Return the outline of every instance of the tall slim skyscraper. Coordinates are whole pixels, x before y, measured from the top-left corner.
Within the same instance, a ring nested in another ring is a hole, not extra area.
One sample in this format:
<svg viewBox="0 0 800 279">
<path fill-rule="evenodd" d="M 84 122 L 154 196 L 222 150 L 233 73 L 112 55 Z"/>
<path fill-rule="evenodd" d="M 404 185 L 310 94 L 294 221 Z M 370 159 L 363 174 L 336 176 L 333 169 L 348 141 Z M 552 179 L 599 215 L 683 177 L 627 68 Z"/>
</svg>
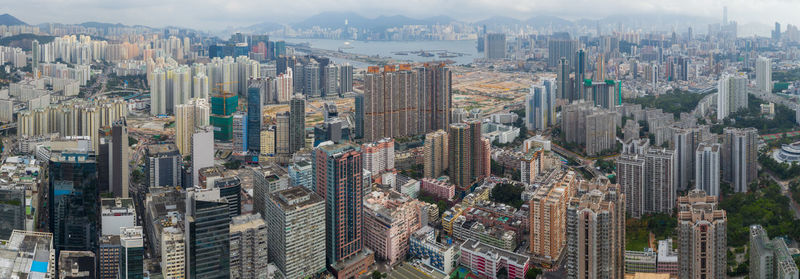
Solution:
<svg viewBox="0 0 800 279">
<path fill-rule="evenodd" d="M 452 182 L 461 189 L 466 189 L 472 184 L 472 166 L 477 158 L 472 158 L 472 150 L 473 145 L 472 138 L 472 134 L 470 130 L 470 126 L 464 123 L 455 123 L 450 125 L 448 137 L 449 159 L 448 166 L 455 166 L 449 169 L 449 175 Z"/>
<path fill-rule="evenodd" d="M 258 87 L 252 86 L 248 88 L 248 93 L 247 100 L 248 98 L 247 111 L 247 139 L 246 137 L 248 151 L 254 152 L 256 154 L 260 154 L 261 150 L 260 142 L 260 138 L 263 122 L 263 96 L 261 96 L 261 92 Z"/>
<path fill-rule="evenodd" d="M 726 74 L 721 77 L 718 83 L 717 121 L 721 121 L 733 113 L 748 107 L 747 86 L 747 78 L 744 74 L 738 73 L 734 75 Z"/>
<path fill-rule="evenodd" d="M 39 77 L 38 73 L 39 69 L 39 63 L 41 60 L 41 54 L 39 41 L 34 39 L 31 43 L 31 56 L 32 60 L 31 67 L 32 73 L 34 74 L 34 78 L 38 78 Z"/>
<path fill-rule="evenodd" d="M 289 153 L 293 153 L 305 147 L 305 99 L 301 96 L 296 95 L 290 102 L 289 125 Z"/>
<path fill-rule="evenodd" d="M 702 139 L 701 133 L 700 129 L 694 128 L 686 129 L 676 128 L 672 128 L 673 138 L 672 142 L 677 155 L 676 186 L 678 190 L 685 190 L 689 185 L 691 180 L 694 179 L 696 150 Z"/>
<path fill-rule="evenodd" d="M 570 75 L 570 66 L 568 61 L 566 57 L 562 57 L 558 60 L 557 77 L 557 82 L 558 84 L 557 89 L 558 93 L 557 95 L 558 99 L 563 100 L 567 103 L 573 101 L 573 86 L 571 82 Z"/>
<path fill-rule="evenodd" d="M 449 153 L 448 142 L 449 140 L 447 132 L 443 130 L 437 130 L 437 131 L 426 134 L 423 150 L 424 150 L 424 177 L 431 178 L 437 178 L 442 175 L 444 171 L 448 168 L 449 158 L 448 160 Z"/>
<path fill-rule="evenodd" d="M 363 246 L 362 232 L 363 212 L 363 187 L 362 183 L 363 159 L 360 146 L 349 143 L 341 144 L 322 144 L 313 151 L 313 184 L 317 193 L 325 202 L 326 253 L 327 263 L 333 265 L 340 261 L 354 256 L 362 250 Z"/>
<path fill-rule="evenodd" d="M 286 112 L 282 113 L 278 113 L 276 116 L 275 148 L 276 154 L 287 156 L 293 153 L 291 149 L 290 124 L 291 119 L 290 112 Z"/>
<path fill-rule="evenodd" d="M 676 177 L 677 156 L 673 150 L 649 147 L 646 139 L 639 141 L 635 140 L 626 144 L 622 154 L 617 161 L 617 175 L 621 190 L 625 193 L 626 205 L 626 212 L 631 216 L 636 218 L 649 213 L 671 213 L 674 208 Z M 635 144 L 639 142 L 645 142 L 644 146 L 632 147 L 636 152 L 629 152 L 627 145 Z"/>
<path fill-rule="evenodd" d="M 531 87 L 531 91 L 525 100 L 526 116 L 524 121 L 527 129 L 532 131 L 535 130 L 543 130 L 555 124 L 555 86 L 553 80 L 545 80 L 544 85 L 540 86 L 538 85 Z"/>
<path fill-rule="evenodd" d="M 727 223 L 726 212 L 718 207 L 716 195 L 708 195 L 700 189 L 691 190 L 686 196 L 679 197 L 677 202 L 678 210 L 677 216 L 678 222 L 677 232 L 678 236 L 678 278 L 726 278 L 727 262 L 727 238 L 726 231 Z"/>
<path fill-rule="evenodd" d="M 100 204 L 99 191 L 97 187 L 97 166 L 95 156 L 92 151 L 84 149 L 82 150 L 71 150 L 55 151 L 50 155 L 49 167 L 48 224 L 54 238 L 54 246 L 57 255 L 63 250 L 84 251 L 97 251 L 100 228 L 99 224 L 100 212 Z"/>
<path fill-rule="evenodd" d="M 721 195 L 719 182 L 720 170 L 720 156 L 721 148 L 719 144 L 715 144 L 701 143 L 698 147 L 696 152 L 695 167 L 695 181 L 696 189 L 702 190 L 709 195 L 713 196 L 717 196 Z"/>
<path fill-rule="evenodd" d="M 572 90 L 572 101 L 580 99 L 585 99 L 586 97 L 585 89 L 582 85 L 586 78 L 587 66 L 587 62 L 586 53 L 583 49 L 579 49 L 574 52 L 574 57 L 570 64 L 575 73 L 573 81 Z"/>
<path fill-rule="evenodd" d="M 758 57 L 756 61 L 756 88 L 764 92 L 771 93 L 773 88 L 772 79 L 772 66 L 771 59 L 764 57 Z"/>
<path fill-rule="evenodd" d="M 130 150 L 128 143 L 128 138 L 127 123 L 125 117 L 113 123 L 111 129 L 111 142 L 109 148 L 109 176 L 111 192 L 117 197 L 128 198 L 129 194 L 129 166 L 130 168 L 129 157 Z"/>
<path fill-rule="evenodd" d="M 364 121 L 365 121 L 364 117 L 365 113 L 364 94 L 357 93 L 354 98 L 355 113 L 354 114 L 355 129 L 354 134 L 355 134 L 355 138 L 360 139 L 364 137 Z"/>
<path fill-rule="evenodd" d="M 576 196 L 570 200 L 566 215 L 567 251 L 567 278 L 624 278 L 625 256 L 625 198 L 616 184 L 600 184 L 584 181 L 578 187 Z"/>
<path fill-rule="evenodd" d="M 339 69 L 339 94 L 343 94 L 349 92 L 353 92 L 353 66 L 347 63 L 340 66 Z"/>
<path fill-rule="evenodd" d="M 725 128 L 723 132 L 723 141 L 720 160 L 722 172 L 722 180 L 730 182 L 732 189 L 736 192 L 747 192 L 749 184 L 756 180 L 758 175 L 757 169 L 758 143 L 759 138 L 757 129 L 751 127 L 742 129 L 732 128 Z"/>
<path fill-rule="evenodd" d="M 213 131 L 210 126 L 205 126 L 207 127 L 198 128 L 192 136 L 192 150 L 191 154 L 192 168 L 192 184 L 183 186 L 187 188 L 199 184 L 199 170 L 205 168 L 214 166 L 214 144 Z"/>
<path fill-rule="evenodd" d="M 144 278 L 144 259 L 145 255 L 143 235 L 143 228 L 139 226 L 132 227 L 124 227 L 120 228 L 121 233 L 120 238 L 121 250 L 119 262 L 119 279 L 140 279 Z"/>
<path fill-rule="evenodd" d="M 577 64 L 573 63 L 572 59 L 574 54 L 575 54 L 579 44 L 579 42 L 574 40 L 554 39 L 550 39 L 548 42 L 548 67 L 556 67 L 562 57 L 566 58 L 568 65 L 572 65 L 572 69 L 576 69 L 575 68 Z"/>
<path fill-rule="evenodd" d="M 484 43 L 485 43 L 484 51 L 486 59 L 504 59 L 506 56 L 506 35 L 502 33 L 489 33 L 485 35 Z"/>
<path fill-rule="evenodd" d="M 268 239 L 268 231 L 266 222 L 262 219 L 260 213 L 232 217 L 230 227 L 230 278 L 237 278 L 241 279 L 250 278 L 266 278 L 267 273 Z"/>
<path fill-rule="evenodd" d="M 320 251 L 326 251 L 325 201 L 308 189 L 300 186 L 274 192 L 269 195 L 266 220 L 269 228 L 268 249 L 269 261 L 275 264 L 286 278 L 305 278 L 325 270 L 326 262 L 326 254 Z"/>
<path fill-rule="evenodd" d="M 559 173 L 557 177 L 536 189 L 533 196 L 530 201 L 529 227 L 530 227 L 529 243 L 530 253 L 537 257 L 543 258 L 551 262 L 555 262 L 560 256 L 566 242 L 566 212 L 568 203 L 574 194 L 577 186 L 578 180 L 574 171 L 568 171 L 563 173 Z"/>
<path fill-rule="evenodd" d="M 187 190 L 185 223 L 186 233 L 186 278 L 230 278 L 230 229 L 230 219 L 227 200 L 220 197 L 219 191 L 194 189 Z"/>
</svg>

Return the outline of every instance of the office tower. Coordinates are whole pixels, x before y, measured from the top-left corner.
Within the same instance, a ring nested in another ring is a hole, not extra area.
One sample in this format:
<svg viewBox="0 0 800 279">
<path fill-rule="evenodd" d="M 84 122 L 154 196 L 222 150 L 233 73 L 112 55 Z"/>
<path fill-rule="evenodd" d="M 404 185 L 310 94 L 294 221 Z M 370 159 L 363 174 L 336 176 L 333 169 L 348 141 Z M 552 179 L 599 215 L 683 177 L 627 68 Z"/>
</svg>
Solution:
<svg viewBox="0 0 800 279">
<path fill-rule="evenodd" d="M 312 165 L 310 161 L 306 160 L 300 160 L 295 162 L 288 167 L 289 182 L 289 186 L 295 187 L 296 186 L 301 186 L 314 191 L 312 179 Z"/>
<path fill-rule="evenodd" d="M 333 274 L 339 278 L 348 278 L 364 272 L 374 261 L 373 253 L 363 246 L 362 227 L 363 217 L 363 179 L 362 154 L 359 146 L 350 143 L 344 144 L 334 144 L 326 143 L 317 147 L 312 154 L 313 165 L 314 187 L 319 195 L 326 201 L 325 220 L 326 218 L 326 258 Z"/>
<path fill-rule="evenodd" d="M 213 179 L 213 189 L 219 191 L 220 197 L 226 200 L 228 205 L 228 211 L 231 218 L 241 215 L 241 196 L 242 188 L 241 181 L 238 176 L 228 176 L 226 177 L 218 177 Z"/>
<path fill-rule="evenodd" d="M 699 189 L 711 196 L 719 196 L 720 194 L 719 178 L 720 166 L 720 154 L 721 148 L 719 144 L 700 143 L 697 148 L 695 160 L 695 189 Z"/>
<path fill-rule="evenodd" d="M 565 140 L 568 142 L 585 145 L 585 153 L 588 155 L 595 155 L 608 150 L 613 149 L 616 145 L 616 121 L 618 113 L 615 111 L 597 108 L 586 102 L 579 102 L 564 107 L 562 113 L 561 128 L 565 135 Z"/>
<path fill-rule="evenodd" d="M 213 129 L 209 126 L 197 129 L 192 136 L 192 150 L 191 154 L 192 168 L 192 184 L 183 186 L 190 187 L 199 184 L 199 170 L 203 168 L 214 166 L 214 136 Z"/>
<path fill-rule="evenodd" d="M 8 278 L 57 278 L 55 263 L 55 251 L 53 248 L 53 237 L 51 233 L 38 232 L 19 230 L 14 230 L 8 237 L 4 238 L 4 242 L 0 246 L 5 253 L 0 254 L 0 262 L 4 263 L 4 267 L 0 269 L 4 276 Z"/>
<path fill-rule="evenodd" d="M 232 123 L 233 119 L 232 114 L 237 111 L 238 101 L 238 95 L 228 92 L 223 92 L 212 95 L 211 99 L 211 108 L 210 123 L 214 128 L 214 140 L 225 141 L 230 141 L 232 137 Z"/>
<path fill-rule="evenodd" d="M 253 212 L 261 214 L 261 216 L 266 216 L 266 210 L 270 193 L 288 188 L 290 183 L 290 181 L 291 165 L 288 174 L 287 171 L 279 167 L 269 165 L 267 166 L 262 166 L 249 168 L 251 176 L 253 177 Z M 312 166 L 308 165 L 309 173 Z M 310 185 L 310 176 L 308 182 Z"/>
<path fill-rule="evenodd" d="M 247 144 L 246 144 L 248 151 L 258 154 L 261 152 L 260 139 L 260 135 L 263 123 L 263 97 L 258 87 L 249 87 L 248 89 L 247 120 Z"/>
<path fill-rule="evenodd" d="M 424 177 L 429 178 L 437 178 L 442 175 L 444 171 L 448 169 L 449 157 L 449 151 L 448 144 L 449 138 L 447 133 L 443 130 L 437 130 L 437 131 L 426 134 L 423 148 L 424 154 Z"/>
<path fill-rule="evenodd" d="M 555 262 L 560 255 L 566 241 L 566 214 L 567 204 L 574 194 L 577 181 L 576 173 L 572 171 L 557 173 L 553 179 L 548 181 L 535 190 L 534 194 L 530 201 L 530 207 L 529 222 L 530 226 L 529 245 L 530 253 L 537 257 L 543 258 L 550 262 Z"/>
<path fill-rule="evenodd" d="M 210 115 L 210 107 L 208 103 L 205 99 L 194 99 L 185 104 L 179 105 L 175 107 L 175 132 L 176 144 L 181 155 L 186 156 L 190 154 L 192 149 L 192 136 L 195 132 L 196 128 L 210 125 L 209 119 Z"/>
<path fill-rule="evenodd" d="M 354 256 L 362 250 L 363 246 L 362 232 L 363 208 L 363 187 L 362 183 L 363 157 L 360 146 L 349 143 L 343 144 L 324 144 L 317 147 L 313 153 L 313 169 L 314 177 L 313 181 L 316 192 L 326 202 L 325 206 L 326 250 L 327 263 L 333 265 L 342 260 Z"/>
<path fill-rule="evenodd" d="M 773 88 L 772 81 L 772 66 L 771 59 L 764 57 L 758 57 L 756 61 L 756 88 L 764 92 L 771 93 Z"/>
<path fill-rule="evenodd" d="M 768 235 L 761 225 L 750 225 L 749 264 L 750 269 L 749 278 L 757 279 L 780 278 L 798 278 L 798 268 L 793 259 L 784 240 L 779 238 L 775 238 L 770 240 Z"/>
<path fill-rule="evenodd" d="M 355 112 L 353 117 L 355 124 L 355 128 L 354 135 L 355 133 L 355 138 L 360 139 L 364 137 L 364 127 L 365 115 L 364 98 L 364 94 L 356 93 L 354 99 Z"/>
<path fill-rule="evenodd" d="M 99 278 L 104 279 L 117 279 L 120 274 L 120 264 L 122 249 L 120 242 L 120 234 L 114 235 L 103 235 L 99 240 L 99 249 L 97 254 L 99 259 L 99 267 L 98 265 Z"/>
<path fill-rule="evenodd" d="M 305 99 L 301 96 L 296 95 L 291 101 L 290 105 L 289 124 L 289 153 L 293 153 L 305 147 Z"/>
<path fill-rule="evenodd" d="M 362 145 L 363 158 L 363 168 L 370 171 L 374 175 L 378 175 L 386 171 L 394 170 L 394 140 L 389 138 L 385 138 L 376 142 L 370 143 L 366 143 Z"/>
<path fill-rule="evenodd" d="M 339 69 L 339 94 L 343 94 L 349 92 L 353 92 L 353 66 L 347 63 L 340 66 Z"/>
<path fill-rule="evenodd" d="M 526 128 L 531 131 L 536 130 L 543 130 L 555 124 L 555 101 L 554 82 L 551 80 L 545 80 L 544 86 L 535 86 L 531 87 L 530 92 L 525 101 L 526 115 L 525 120 Z"/>
<path fill-rule="evenodd" d="M 506 35 L 501 33 L 490 33 L 485 35 L 484 43 L 485 43 L 484 51 L 486 59 L 504 59 L 506 56 Z"/>
<path fill-rule="evenodd" d="M 26 212 L 26 206 L 30 206 L 30 204 L 26 204 L 26 199 L 25 195 L 26 189 L 25 185 L 21 184 L 11 184 L 7 185 L 0 185 L 0 239 L 8 239 L 14 230 L 25 230 Z"/>
<path fill-rule="evenodd" d="M 751 127 L 742 129 L 734 128 L 725 128 L 723 132 L 723 141 L 720 160 L 722 172 L 722 180 L 729 182 L 734 192 L 748 192 L 748 185 L 757 179 L 758 145 L 759 137 L 757 129 Z"/>
<path fill-rule="evenodd" d="M 702 189 L 693 189 L 685 196 L 679 197 L 677 203 L 678 211 L 677 215 L 678 223 L 677 231 L 678 237 L 678 244 L 679 278 L 726 278 L 727 262 L 726 264 L 727 240 L 726 230 L 727 224 L 726 212 L 718 207 L 716 195 L 707 195 Z"/>
<path fill-rule="evenodd" d="M 575 73 L 572 86 L 572 99 L 569 99 L 572 101 L 580 99 L 585 99 L 586 97 L 585 89 L 582 85 L 586 78 L 587 64 L 586 53 L 582 48 L 574 52 L 574 59 L 570 63 L 571 66 Z M 572 55 L 571 53 L 567 55 Z"/>
<path fill-rule="evenodd" d="M 219 191 L 202 191 L 195 187 L 186 191 L 186 214 L 185 218 L 186 240 L 186 278 L 229 278 L 230 274 L 230 233 L 229 229 L 230 219 L 227 201 L 219 196 Z"/>
<path fill-rule="evenodd" d="M 727 117 L 731 114 L 748 107 L 747 87 L 747 77 L 741 73 L 735 74 L 724 74 L 719 80 L 718 85 L 717 120 L 720 121 Z"/>
<path fill-rule="evenodd" d="M 455 166 L 449 169 L 449 175 L 455 185 L 461 189 L 466 189 L 472 184 L 472 164 L 476 163 L 477 158 L 472 158 L 472 151 L 473 145 L 472 140 L 472 134 L 470 130 L 470 126 L 464 123 L 455 123 L 450 125 L 448 145 L 449 150 L 448 155 L 449 161 L 448 166 Z"/>
<path fill-rule="evenodd" d="M 723 25 L 727 25 L 728 24 L 727 13 L 728 15 L 727 6 L 723 6 L 723 14 L 722 23 Z"/>
<path fill-rule="evenodd" d="M 100 200 L 97 185 L 97 166 L 94 153 L 88 149 L 69 150 L 53 151 L 50 156 L 49 167 L 49 185 L 48 202 L 49 215 L 48 226 L 54 237 L 54 246 L 57 254 L 65 250 L 97 251 L 100 211 Z"/>
<path fill-rule="evenodd" d="M 276 123 L 275 150 L 276 154 L 283 155 L 289 155 L 293 153 L 291 149 L 290 140 L 290 122 L 291 116 L 290 112 L 286 112 L 282 113 L 278 113 L 276 116 Z"/>
<path fill-rule="evenodd" d="M 261 145 L 261 155 L 272 156 L 276 154 L 275 146 L 276 132 L 276 126 L 272 125 L 261 131 L 260 137 Z"/>
<path fill-rule="evenodd" d="M 267 274 L 268 246 L 268 231 L 266 223 L 259 213 L 246 215 L 236 216 L 231 219 L 230 229 L 230 278 L 266 278 Z"/>
<path fill-rule="evenodd" d="M 70 279 L 91 279 L 95 278 L 99 275 L 96 268 L 96 260 L 95 253 L 90 251 L 62 251 L 57 257 L 58 259 L 57 264 L 58 274 L 55 278 Z"/>
<path fill-rule="evenodd" d="M 774 29 L 771 33 L 772 33 L 771 36 L 772 40 L 776 41 L 780 41 L 781 37 L 781 27 L 779 22 L 775 22 Z"/>
<path fill-rule="evenodd" d="M 248 144 L 247 123 L 247 115 L 243 112 L 236 112 L 232 114 L 232 138 L 231 138 L 234 152 L 243 152 L 248 149 L 247 142 Z"/>
<path fill-rule="evenodd" d="M 303 94 L 308 97 L 322 97 L 322 91 L 320 87 L 320 65 L 315 61 L 311 61 L 303 66 Z"/>
<path fill-rule="evenodd" d="M 125 117 L 113 123 L 111 127 L 111 142 L 109 148 L 109 177 L 111 192 L 117 197 L 127 198 L 129 195 L 129 156 L 130 150 L 128 142 L 128 138 L 127 123 Z"/>
<path fill-rule="evenodd" d="M 574 100 L 573 93 L 573 86 L 570 79 L 570 75 L 571 69 L 568 61 L 565 57 L 561 57 L 558 61 L 558 69 L 557 74 L 558 86 L 557 85 L 558 94 L 557 95 L 559 100 L 565 100 L 566 104 Z"/>
<path fill-rule="evenodd" d="M 133 199 L 129 198 L 104 198 L 100 200 L 101 206 L 101 221 L 102 235 L 121 235 L 121 227 L 131 227 L 136 225 L 137 219 Z"/>
<path fill-rule="evenodd" d="M 567 278 L 624 278 L 625 238 L 625 198 L 616 184 L 597 184 L 592 182 L 582 181 L 578 187 L 576 196 L 570 199 L 566 215 L 567 251 Z"/>
<path fill-rule="evenodd" d="M 577 64 L 572 62 L 573 56 L 576 52 L 580 42 L 574 40 L 554 39 L 548 39 L 548 60 L 547 66 L 552 68 L 557 67 L 559 62 L 562 57 L 567 59 L 567 65 L 572 65 L 572 70 L 576 70 L 577 74 Z M 578 77 L 576 74 L 576 78 Z"/>
<path fill-rule="evenodd" d="M 126 227 L 121 228 L 120 240 L 121 248 L 119 274 L 119 279 L 140 279 L 144 277 L 144 249 L 143 232 L 142 227 L 138 226 Z"/>
<path fill-rule="evenodd" d="M 364 208 L 364 245 L 375 252 L 375 257 L 384 260 L 391 266 L 405 260 L 409 247 L 409 239 L 412 233 L 421 228 L 420 216 L 421 212 L 421 202 L 392 190 L 377 190 L 368 194 L 363 202 Z"/>
<path fill-rule="evenodd" d="M 145 148 L 147 149 L 145 164 L 145 169 L 148 187 L 175 186 L 181 186 L 181 181 L 180 176 L 183 159 L 179 153 L 176 144 L 159 144 L 149 145 Z"/>
<path fill-rule="evenodd" d="M 270 193 L 267 204 L 266 217 L 268 227 L 273 228 L 268 230 L 268 256 L 270 262 L 274 263 L 286 278 L 307 278 L 325 270 L 326 264 L 326 255 L 320 251 L 326 251 L 325 201 L 309 189 L 302 187 L 293 187 L 288 189 Z"/>
<path fill-rule="evenodd" d="M 331 63 L 322 68 L 322 73 L 323 73 L 321 81 L 322 87 L 322 96 L 327 97 L 338 96 L 338 82 L 339 74 L 338 72 L 339 68 L 335 65 Z"/>
</svg>

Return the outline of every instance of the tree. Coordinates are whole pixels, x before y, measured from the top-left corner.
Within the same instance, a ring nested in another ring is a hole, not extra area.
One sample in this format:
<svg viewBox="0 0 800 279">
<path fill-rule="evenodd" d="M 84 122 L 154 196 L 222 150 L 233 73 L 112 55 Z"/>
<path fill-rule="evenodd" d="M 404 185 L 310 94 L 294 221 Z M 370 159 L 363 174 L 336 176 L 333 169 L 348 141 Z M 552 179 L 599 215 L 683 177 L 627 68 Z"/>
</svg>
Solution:
<svg viewBox="0 0 800 279">
<path fill-rule="evenodd" d="M 537 268 L 529 268 L 525 275 L 524 279 L 535 279 L 540 275 L 543 273 L 541 269 Z"/>
<path fill-rule="evenodd" d="M 524 189 L 512 184 L 502 183 L 495 186 L 492 190 L 491 195 L 491 199 L 496 202 L 503 203 L 512 206 L 516 208 L 520 208 L 524 202 L 523 202 L 521 198 L 521 194 Z"/>
<path fill-rule="evenodd" d="M 135 138 L 130 136 L 128 138 L 129 142 L 129 146 L 132 146 L 137 144 L 138 142 L 139 141 Z"/>
<path fill-rule="evenodd" d="M 241 165 L 241 161 L 237 160 L 233 160 L 235 161 L 230 161 L 223 164 L 224 167 L 230 170 L 237 169 L 239 169 Z"/>
</svg>

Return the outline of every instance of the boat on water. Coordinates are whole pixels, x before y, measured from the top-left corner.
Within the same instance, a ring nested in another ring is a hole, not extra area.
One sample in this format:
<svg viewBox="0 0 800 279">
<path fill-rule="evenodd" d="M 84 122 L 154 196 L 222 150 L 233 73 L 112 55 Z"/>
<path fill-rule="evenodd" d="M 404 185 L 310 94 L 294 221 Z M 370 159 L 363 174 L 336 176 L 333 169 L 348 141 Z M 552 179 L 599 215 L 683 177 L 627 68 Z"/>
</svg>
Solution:
<svg viewBox="0 0 800 279">
<path fill-rule="evenodd" d="M 408 52 L 404 51 L 397 51 L 399 52 L 394 52 L 395 55 L 404 55 L 404 56 L 409 54 Z"/>
<path fill-rule="evenodd" d="M 424 57 L 431 57 L 435 56 L 434 54 L 427 52 L 421 52 L 419 55 L 419 56 Z"/>
</svg>

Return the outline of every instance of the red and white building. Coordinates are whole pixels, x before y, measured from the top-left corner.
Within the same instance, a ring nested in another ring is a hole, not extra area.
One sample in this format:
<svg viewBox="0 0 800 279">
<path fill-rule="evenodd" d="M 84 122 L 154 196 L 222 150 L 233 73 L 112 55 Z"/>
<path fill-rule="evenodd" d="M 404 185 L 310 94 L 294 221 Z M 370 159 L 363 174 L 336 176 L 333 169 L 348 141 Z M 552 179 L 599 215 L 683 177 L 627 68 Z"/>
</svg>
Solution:
<svg viewBox="0 0 800 279">
<path fill-rule="evenodd" d="M 449 182 L 448 177 L 444 176 L 439 178 L 434 179 L 430 178 L 423 178 L 420 183 L 420 190 L 425 193 L 432 195 L 440 199 L 451 200 L 455 194 L 455 185 L 450 183 Z"/>
<path fill-rule="evenodd" d="M 504 268 L 507 270 L 507 278 L 524 278 L 525 273 L 529 267 L 529 257 L 481 243 L 474 239 L 469 239 L 460 245 L 460 264 L 468 268 L 482 278 L 496 279 L 498 271 Z"/>
</svg>

